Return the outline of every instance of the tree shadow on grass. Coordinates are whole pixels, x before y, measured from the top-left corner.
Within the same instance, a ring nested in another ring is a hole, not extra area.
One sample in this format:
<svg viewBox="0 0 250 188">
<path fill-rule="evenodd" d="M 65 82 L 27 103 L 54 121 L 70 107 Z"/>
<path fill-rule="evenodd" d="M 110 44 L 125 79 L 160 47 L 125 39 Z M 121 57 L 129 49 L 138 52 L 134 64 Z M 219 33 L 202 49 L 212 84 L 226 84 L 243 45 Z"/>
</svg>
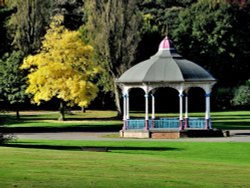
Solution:
<svg viewBox="0 0 250 188">
<path fill-rule="evenodd" d="M 236 136 L 250 136 L 250 133 L 235 133 L 237 134 L 233 134 Z"/>
<path fill-rule="evenodd" d="M 48 116 L 42 117 L 39 115 L 23 115 L 23 118 L 21 120 L 17 120 L 13 117 L 9 115 L 0 115 L 0 132 L 7 133 L 20 133 L 25 132 L 29 133 L 36 132 L 108 132 L 119 131 L 122 127 L 122 122 L 114 122 L 106 123 L 110 120 L 114 120 L 115 119 L 111 117 L 109 118 L 103 118 L 99 117 L 95 118 L 70 118 L 64 122 L 46 122 L 41 120 L 55 120 L 54 118 L 46 117 Z M 96 120 L 96 123 L 95 121 L 91 122 L 83 122 L 87 120 Z M 82 121 L 82 123 L 80 122 L 71 122 L 67 123 L 67 121 Z M 101 125 L 100 122 L 104 122 Z M 16 125 L 12 127 L 13 124 Z"/>
<path fill-rule="evenodd" d="M 10 114 L 12 115 L 7 114 L 3 115 L 4 114 L 0 114 L 1 120 L 0 118 L 0 123 L 4 123 L 10 125 L 14 123 L 15 124 L 20 124 L 27 121 L 39 121 L 46 120 L 57 121 L 58 119 L 58 115 L 52 114 L 53 115 L 43 114 L 31 114 L 27 115 L 25 114 L 21 115 L 20 120 L 17 120 L 15 115 Z M 122 119 L 116 116 L 106 117 L 84 117 L 78 117 L 77 115 L 71 114 L 72 115 L 65 114 L 66 118 L 65 117 L 65 122 L 70 121 L 90 121 L 94 120 L 99 121 L 107 121 L 120 120 Z"/>
<path fill-rule="evenodd" d="M 60 150 L 79 151 L 83 151 L 102 152 L 106 152 L 119 151 L 117 150 L 124 151 L 166 151 L 181 150 L 180 148 L 166 147 L 140 147 L 126 146 L 122 147 L 116 146 L 64 146 L 52 145 L 48 145 L 42 144 L 44 145 L 23 144 L 4 144 L 1 146 L 16 148 L 22 148 L 37 149 L 56 150 Z"/>
<path fill-rule="evenodd" d="M 15 115 L 9 114 L 0 114 L 1 119 L 0 123 L 4 123 L 8 125 L 21 123 L 32 120 L 56 120 L 56 118 L 52 116 L 48 116 L 36 115 L 21 115 L 19 120 L 17 120 Z"/>
<path fill-rule="evenodd" d="M 34 122 L 38 123 L 37 122 L 46 120 L 47 121 L 54 121 L 57 123 L 61 121 L 56 121 L 59 119 L 56 117 L 51 116 L 33 115 L 22 115 L 20 120 L 17 120 L 15 116 L 11 115 L 1 115 L 0 113 L 0 125 L 3 124 L 7 125 L 18 124 L 29 123 Z M 120 118 L 114 117 L 75 117 L 72 115 L 68 117 L 67 116 L 64 122 L 71 121 L 108 121 L 121 120 Z"/>
</svg>

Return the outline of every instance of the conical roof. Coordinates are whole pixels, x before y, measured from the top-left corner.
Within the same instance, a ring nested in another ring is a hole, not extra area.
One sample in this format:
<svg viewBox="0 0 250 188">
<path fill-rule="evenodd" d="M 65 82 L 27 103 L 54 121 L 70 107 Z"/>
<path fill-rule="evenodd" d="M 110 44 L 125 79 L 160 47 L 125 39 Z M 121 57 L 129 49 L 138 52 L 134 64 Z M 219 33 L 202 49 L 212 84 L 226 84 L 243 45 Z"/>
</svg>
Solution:
<svg viewBox="0 0 250 188">
<path fill-rule="evenodd" d="M 132 67 L 122 74 L 120 78 L 116 81 L 119 83 L 160 83 L 165 82 L 169 83 L 174 82 L 189 82 L 216 81 L 205 69 L 198 65 L 190 61 L 183 58 L 183 57 L 176 53 L 176 50 L 170 40 L 166 36 L 160 44 L 158 52 L 149 59 L 145 61 L 139 63 Z"/>
</svg>

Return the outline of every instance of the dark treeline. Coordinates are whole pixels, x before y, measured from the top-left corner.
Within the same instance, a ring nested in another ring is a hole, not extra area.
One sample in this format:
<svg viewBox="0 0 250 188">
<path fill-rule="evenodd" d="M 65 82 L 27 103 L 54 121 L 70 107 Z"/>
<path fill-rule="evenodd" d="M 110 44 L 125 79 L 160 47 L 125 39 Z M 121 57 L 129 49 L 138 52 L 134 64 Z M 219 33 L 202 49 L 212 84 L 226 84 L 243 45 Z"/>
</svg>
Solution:
<svg viewBox="0 0 250 188">
<path fill-rule="evenodd" d="M 82 41 L 93 46 L 95 53 L 95 60 L 101 64 L 104 70 L 95 81 L 99 88 L 99 94 L 89 107 L 96 108 L 115 108 L 121 113 L 119 89 L 114 82 L 115 78 L 119 77 L 126 69 L 139 62 L 148 58 L 157 51 L 159 43 L 164 36 L 168 35 L 174 43 L 178 52 L 186 58 L 195 62 L 206 68 L 218 81 L 215 87 L 213 109 L 248 108 L 250 102 L 249 92 L 250 66 L 249 62 L 250 54 L 250 0 L 131 0 L 9 0 L 0 0 L 0 101 L 1 109 L 13 107 L 31 108 L 29 95 L 25 94 L 27 72 L 19 68 L 26 56 L 39 53 L 44 37 L 53 19 L 57 15 L 63 16 L 63 26 L 72 31 L 79 31 Z M 57 100 L 52 100 L 49 105 L 57 104 Z"/>
</svg>

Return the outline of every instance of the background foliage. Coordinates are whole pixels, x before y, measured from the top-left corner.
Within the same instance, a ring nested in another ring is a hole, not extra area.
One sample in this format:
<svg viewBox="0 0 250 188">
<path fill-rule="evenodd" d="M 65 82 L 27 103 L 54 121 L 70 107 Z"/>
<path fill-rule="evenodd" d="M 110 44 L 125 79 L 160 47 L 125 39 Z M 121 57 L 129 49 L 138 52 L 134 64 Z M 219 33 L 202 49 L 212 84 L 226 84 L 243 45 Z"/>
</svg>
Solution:
<svg viewBox="0 0 250 188">
<path fill-rule="evenodd" d="M 81 38 L 86 43 L 91 44 L 94 49 L 95 61 L 104 70 L 99 78 L 95 77 L 92 81 L 97 85 L 101 91 L 91 107 L 116 108 L 120 112 L 119 102 L 120 96 L 119 91 L 113 80 L 118 77 L 129 67 L 148 58 L 155 53 L 162 38 L 167 35 L 173 40 L 178 52 L 188 59 L 204 67 L 219 80 L 214 90 L 216 101 L 213 105 L 213 109 L 231 109 L 235 105 L 248 107 L 249 102 L 240 97 L 248 92 L 247 87 L 242 87 L 249 78 L 250 66 L 248 62 L 250 55 L 250 39 L 248 35 L 250 31 L 250 0 L 178 0 L 174 1 L 164 0 L 140 0 L 134 1 L 130 0 L 114 1 L 107 0 L 103 1 L 97 0 L 93 1 L 87 0 L 29 0 L 25 1 L 17 0 L 9 1 L 0 0 L 0 63 L 3 68 L 8 61 L 9 66 L 19 65 L 22 58 L 39 53 L 42 42 L 54 15 L 60 15 L 64 17 L 63 26 L 72 31 L 80 31 Z M 22 55 L 18 61 L 12 58 L 17 51 Z M 8 74 L 14 77 L 16 73 L 13 68 Z M 7 97 L 2 97 L 3 102 L 8 101 Z M 2 88 L 0 95 L 5 96 Z"/>
</svg>

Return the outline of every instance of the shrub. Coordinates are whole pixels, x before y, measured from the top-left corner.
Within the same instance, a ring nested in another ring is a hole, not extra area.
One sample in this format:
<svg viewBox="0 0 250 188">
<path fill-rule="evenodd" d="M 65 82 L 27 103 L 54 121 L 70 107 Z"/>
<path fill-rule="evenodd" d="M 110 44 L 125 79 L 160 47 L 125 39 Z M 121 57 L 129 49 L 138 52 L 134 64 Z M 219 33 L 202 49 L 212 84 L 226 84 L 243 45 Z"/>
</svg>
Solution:
<svg viewBox="0 0 250 188">
<path fill-rule="evenodd" d="M 234 97 L 231 102 L 232 102 L 233 105 L 242 106 L 249 106 L 250 104 L 250 86 L 247 84 L 245 85 L 240 86 L 235 90 Z"/>
<path fill-rule="evenodd" d="M 15 136 L 13 135 L 8 134 L 8 135 L 1 133 L 0 134 L 0 145 L 8 143 L 10 141 L 15 139 Z"/>
</svg>

